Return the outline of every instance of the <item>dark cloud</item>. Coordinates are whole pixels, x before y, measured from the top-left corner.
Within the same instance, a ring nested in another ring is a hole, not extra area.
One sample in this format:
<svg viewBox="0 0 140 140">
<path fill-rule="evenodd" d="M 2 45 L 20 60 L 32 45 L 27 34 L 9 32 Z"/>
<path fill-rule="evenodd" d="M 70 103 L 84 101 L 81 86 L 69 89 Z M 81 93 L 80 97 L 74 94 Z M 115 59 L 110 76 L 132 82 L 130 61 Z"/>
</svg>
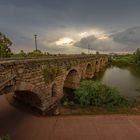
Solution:
<svg viewBox="0 0 140 140">
<path fill-rule="evenodd" d="M 74 44 L 75 46 L 83 48 L 87 48 L 88 46 L 88 45 L 93 47 L 93 44 L 95 44 L 95 41 L 98 39 L 93 35 L 91 36 L 85 37 L 83 38 L 79 41 Z"/>
<path fill-rule="evenodd" d="M 114 41 L 125 45 L 132 46 L 132 45 L 138 47 L 136 46 L 140 46 L 140 27 L 132 27 L 134 28 L 130 28 L 126 30 L 113 35 L 112 36 Z"/>
<path fill-rule="evenodd" d="M 111 38 L 109 38 L 106 40 L 101 40 L 96 37 L 93 35 L 86 37 L 83 38 L 79 41 L 74 44 L 76 47 L 84 48 L 87 49 L 88 47 L 93 50 L 98 51 L 108 51 L 117 50 L 120 48 L 116 48 L 115 44 L 112 42 Z"/>
<path fill-rule="evenodd" d="M 73 30 L 78 33 L 86 31 L 91 29 L 98 28 L 106 32 L 109 32 L 115 30 L 125 29 L 125 28 L 138 26 L 140 22 L 139 14 L 140 12 L 140 0 L 0 0 L 0 31 L 5 33 L 11 38 L 14 43 L 13 47 L 15 50 L 19 50 L 23 48 L 23 47 L 27 49 L 32 49 L 33 45 L 33 34 L 37 33 L 40 38 L 45 38 L 45 36 L 48 41 L 52 42 L 62 37 L 69 37 L 69 31 Z M 76 45 L 82 48 L 87 45 L 87 41 L 92 46 L 97 49 L 106 50 L 112 49 L 112 42 L 106 41 L 100 41 L 96 39 L 97 38 L 93 36 L 80 40 Z M 114 42 L 124 44 L 130 44 L 133 42 L 134 45 L 137 45 L 139 42 L 135 35 L 134 39 L 132 39 L 132 35 L 125 39 L 125 42 L 119 35 L 113 33 Z M 44 47 L 40 41 L 40 48 Z M 140 35 L 134 31 L 136 35 Z M 129 43 L 129 38 L 132 40 Z M 121 37 L 124 38 L 125 34 Z M 113 49 L 117 48 L 113 46 Z M 118 45 L 117 43 L 113 45 Z M 139 30 L 138 28 L 135 30 Z M 55 50 L 54 48 L 51 49 Z"/>
<path fill-rule="evenodd" d="M 75 46 L 82 48 L 87 48 L 89 44 L 90 48 L 91 48 L 98 51 L 133 51 L 138 48 L 140 47 L 140 27 L 133 27 L 117 33 L 118 32 L 112 32 L 108 33 L 108 37 L 110 37 L 106 40 L 101 40 L 92 35 L 81 39 L 81 40 L 75 43 Z"/>
</svg>

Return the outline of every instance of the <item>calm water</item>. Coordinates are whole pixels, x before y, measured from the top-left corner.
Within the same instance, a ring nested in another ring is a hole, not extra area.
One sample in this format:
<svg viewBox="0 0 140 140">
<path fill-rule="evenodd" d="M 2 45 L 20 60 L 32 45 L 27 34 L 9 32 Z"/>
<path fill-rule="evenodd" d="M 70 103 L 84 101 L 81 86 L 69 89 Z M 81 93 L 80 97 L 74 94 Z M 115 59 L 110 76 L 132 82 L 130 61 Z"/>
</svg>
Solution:
<svg viewBox="0 0 140 140">
<path fill-rule="evenodd" d="M 140 98 L 140 67 L 132 66 L 126 67 L 122 67 L 112 66 L 108 68 L 97 76 L 97 79 L 101 80 L 103 83 L 108 85 L 116 87 L 120 90 L 121 94 L 125 96 L 126 97 L 130 98 L 134 98 L 139 96 Z"/>
</svg>

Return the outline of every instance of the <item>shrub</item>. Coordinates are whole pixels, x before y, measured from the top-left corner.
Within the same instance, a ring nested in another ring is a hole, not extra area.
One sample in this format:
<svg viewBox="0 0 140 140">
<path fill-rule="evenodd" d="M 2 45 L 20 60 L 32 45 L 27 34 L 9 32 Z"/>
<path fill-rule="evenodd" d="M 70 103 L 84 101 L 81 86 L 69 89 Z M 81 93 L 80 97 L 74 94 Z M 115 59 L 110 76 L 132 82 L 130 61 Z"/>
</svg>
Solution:
<svg viewBox="0 0 140 140">
<path fill-rule="evenodd" d="M 47 82 L 53 81 L 62 71 L 59 67 L 55 66 L 49 67 L 46 66 L 46 69 L 45 67 L 43 71 L 44 77 L 44 81 Z"/>
<path fill-rule="evenodd" d="M 7 135 L 6 136 L 2 136 L 1 135 L 0 140 L 11 140 L 9 136 Z"/>
<path fill-rule="evenodd" d="M 121 96 L 119 91 L 115 88 L 104 85 L 98 81 L 85 80 L 81 82 L 79 88 L 75 91 L 76 97 L 78 101 L 81 106 L 88 106 L 90 105 L 102 107 L 113 108 L 122 106 L 126 106 L 128 103 L 128 101 L 122 96 Z"/>
</svg>

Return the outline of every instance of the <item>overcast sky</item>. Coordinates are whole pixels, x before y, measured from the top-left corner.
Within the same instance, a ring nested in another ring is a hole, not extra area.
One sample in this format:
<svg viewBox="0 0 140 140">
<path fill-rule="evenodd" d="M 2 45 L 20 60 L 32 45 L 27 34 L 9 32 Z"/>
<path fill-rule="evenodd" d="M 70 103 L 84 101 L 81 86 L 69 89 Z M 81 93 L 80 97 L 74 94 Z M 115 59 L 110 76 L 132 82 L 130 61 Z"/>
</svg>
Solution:
<svg viewBox="0 0 140 140">
<path fill-rule="evenodd" d="M 39 49 L 53 53 L 74 53 L 87 52 L 88 46 L 96 51 L 109 52 L 121 52 L 134 51 L 135 49 L 140 47 L 140 0 L 0 0 L 0 31 L 6 34 L 13 42 L 12 50 L 17 51 L 21 50 L 30 51 L 34 48 L 34 34 L 38 34 L 38 45 Z"/>
</svg>

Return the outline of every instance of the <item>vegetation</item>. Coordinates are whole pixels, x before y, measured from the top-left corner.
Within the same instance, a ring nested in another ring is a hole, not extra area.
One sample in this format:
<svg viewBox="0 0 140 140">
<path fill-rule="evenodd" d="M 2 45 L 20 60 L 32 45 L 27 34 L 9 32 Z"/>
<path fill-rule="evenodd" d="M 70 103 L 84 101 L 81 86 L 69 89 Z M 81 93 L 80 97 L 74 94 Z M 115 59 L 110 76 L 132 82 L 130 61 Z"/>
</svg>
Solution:
<svg viewBox="0 0 140 140">
<path fill-rule="evenodd" d="M 128 101 L 122 96 L 121 96 L 119 92 L 116 88 L 110 87 L 107 86 L 97 81 L 85 80 L 83 80 L 80 84 L 79 88 L 75 91 L 77 102 L 83 107 L 89 106 L 104 107 L 114 109 L 112 108 L 122 107 L 128 105 Z"/>
<path fill-rule="evenodd" d="M 112 57 L 112 62 L 116 64 L 135 64 L 140 65 L 140 48 L 139 50 L 138 48 L 134 54 L 125 55 L 115 56 L 113 59 Z"/>
<path fill-rule="evenodd" d="M 4 35 L 4 34 L 0 32 L 0 56 L 1 58 L 6 57 L 10 57 L 12 54 L 10 47 L 12 44 L 12 43 L 9 38 Z"/>
<path fill-rule="evenodd" d="M 27 53 L 22 50 L 18 53 L 14 54 L 13 53 L 13 57 L 18 57 L 22 58 L 27 57 L 41 57 L 48 56 L 51 55 L 47 52 L 44 53 L 39 50 L 35 50 L 31 52 L 29 52 Z"/>
<path fill-rule="evenodd" d="M 140 49 L 136 49 L 138 50 L 134 53 L 134 58 L 135 64 L 136 62 L 139 66 L 140 64 Z"/>
<path fill-rule="evenodd" d="M 0 140 L 11 140 L 9 136 L 7 135 L 6 136 L 2 136 L 1 135 Z"/>
<path fill-rule="evenodd" d="M 44 80 L 46 83 L 49 82 L 53 81 L 57 76 L 61 74 L 62 70 L 61 71 L 60 67 L 54 66 L 49 66 L 51 67 L 46 66 L 43 71 L 44 76 Z"/>
<path fill-rule="evenodd" d="M 134 56 L 132 55 L 127 55 L 123 56 L 118 56 L 114 58 L 112 58 L 112 62 L 116 64 L 117 63 L 123 64 L 127 64 L 134 63 Z"/>
</svg>

